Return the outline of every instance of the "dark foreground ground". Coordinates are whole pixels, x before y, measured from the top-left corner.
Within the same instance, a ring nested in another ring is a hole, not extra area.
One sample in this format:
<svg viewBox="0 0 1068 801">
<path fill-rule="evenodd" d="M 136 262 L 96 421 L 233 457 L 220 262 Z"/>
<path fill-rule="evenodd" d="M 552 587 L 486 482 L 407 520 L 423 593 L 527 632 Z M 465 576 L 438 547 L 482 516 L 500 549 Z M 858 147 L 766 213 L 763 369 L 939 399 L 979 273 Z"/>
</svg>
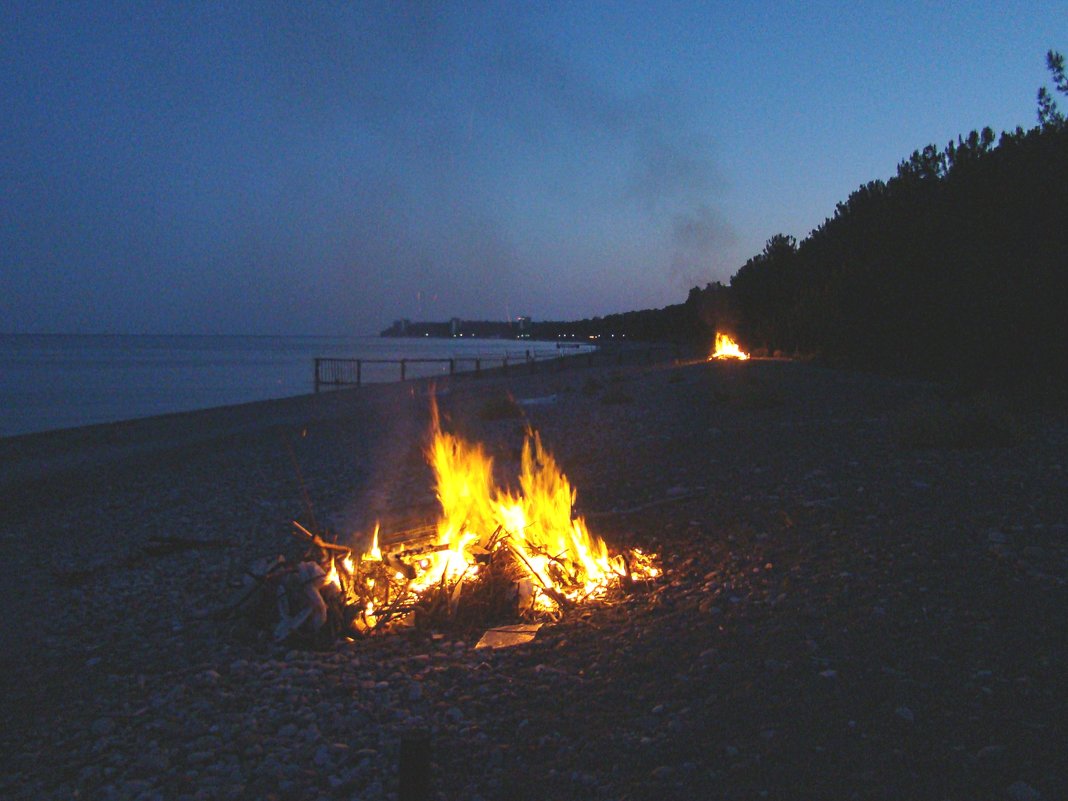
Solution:
<svg viewBox="0 0 1068 801">
<path fill-rule="evenodd" d="M 292 651 L 238 637 L 230 624 L 202 618 L 232 597 L 232 584 L 257 557 L 299 550 L 289 520 L 350 532 L 434 501 L 421 453 L 427 418 L 426 386 L 399 385 L 55 434 L 0 440 L 0 542 L 3 726 L 0 796 L 7 798 L 366 798 L 395 798 L 400 739 L 413 728 L 431 730 L 433 797 L 445 799 L 1027 799 L 1068 797 L 1064 749 L 1068 739 L 1068 426 L 1062 416 L 952 399 L 935 387 L 780 362 L 576 369 L 547 375 L 455 380 L 440 400 L 455 429 L 487 442 L 503 475 L 512 472 L 523 425 L 517 419 L 487 419 L 506 388 L 515 395 L 578 490 L 578 509 L 612 546 L 639 545 L 660 553 L 667 577 L 644 592 L 574 612 L 526 646 L 493 652 L 472 650 L 480 632 L 412 633 L 346 644 L 327 652 Z M 154 554 L 145 545 L 160 535 L 218 541 L 217 546 Z"/>
</svg>

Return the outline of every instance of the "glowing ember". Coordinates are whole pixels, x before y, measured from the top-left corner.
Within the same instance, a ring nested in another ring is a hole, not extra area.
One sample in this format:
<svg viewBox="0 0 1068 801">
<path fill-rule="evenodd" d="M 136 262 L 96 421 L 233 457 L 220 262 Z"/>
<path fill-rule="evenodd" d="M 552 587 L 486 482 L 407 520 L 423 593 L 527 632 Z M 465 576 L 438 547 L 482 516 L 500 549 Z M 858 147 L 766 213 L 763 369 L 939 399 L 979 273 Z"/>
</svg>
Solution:
<svg viewBox="0 0 1068 801">
<path fill-rule="evenodd" d="M 716 332 L 715 347 L 713 352 L 709 358 L 710 361 L 714 359 L 725 359 L 748 360 L 751 356 L 740 349 L 739 345 L 729 336 L 720 332 Z"/>
<path fill-rule="evenodd" d="M 451 612 L 464 586 L 468 586 L 488 570 L 507 578 L 521 612 L 553 611 L 565 604 L 603 596 L 613 585 L 652 578 L 660 574 L 653 557 L 637 549 L 612 556 L 603 540 L 590 533 L 581 517 L 571 517 L 576 493 L 550 454 L 545 450 L 537 433 L 528 430 L 522 453 L 518 490 L 498 488 L 493 480 L 493 462 L 481 446 L 442 430 L 436 404 L 432 406 L 431 440 L 426 456 L 434 472 L 441 513 L 428 542 L 395 550 L 380 548 L 377 525 L 370 548 L 357 561 L 347 557 L 333 559 L 327 576 L 354 604 L 358 598 L 362 609 L 355 623 L 357 628 L 372 628 L 405 609 L 414 608 L 431 596 L 446 598 Z"/>
</svg>

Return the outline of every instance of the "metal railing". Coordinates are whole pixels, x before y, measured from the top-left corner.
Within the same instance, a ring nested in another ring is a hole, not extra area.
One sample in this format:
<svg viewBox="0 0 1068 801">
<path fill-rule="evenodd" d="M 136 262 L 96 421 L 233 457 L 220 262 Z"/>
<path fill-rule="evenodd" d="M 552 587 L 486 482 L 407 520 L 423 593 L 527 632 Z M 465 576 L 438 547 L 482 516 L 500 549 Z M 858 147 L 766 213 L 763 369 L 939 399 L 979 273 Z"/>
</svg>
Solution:
<svg viewBox="0 0 1068 801">
<path fill-rule="evenodd" d="M 549 350 L 444 358 L 402 358 L 398 359 L 318 357 L 314 359 L 314 386 L 316 394 L 324 388 L 337 388 L 345 386 L 361 386 L 365 381 L 365 365 L 396 365 L 399 369 L 399 381 L 407 381 L 409 365 L 437 364 L 441 366 L 440 374 L 454 375 L 459 372 L 472 372 L 477 376 L 487 369 L 499 369 L 506 374 L 512 369 L 525 367 L 529 372 L 536 372 L 539 364 L 554 363 L 558 369 L 562 369 L 565 361 L 569 364 L 583 363 L 587 366 L 614 364 L 621 365 L 628 361 L 652 361 L 654 356 L 670 351 L 678 358 L 678 350 L 674 346 L 650 345 L 619 348 L 601 348 L 581 352 L 572 346 Z"/>
</svg>

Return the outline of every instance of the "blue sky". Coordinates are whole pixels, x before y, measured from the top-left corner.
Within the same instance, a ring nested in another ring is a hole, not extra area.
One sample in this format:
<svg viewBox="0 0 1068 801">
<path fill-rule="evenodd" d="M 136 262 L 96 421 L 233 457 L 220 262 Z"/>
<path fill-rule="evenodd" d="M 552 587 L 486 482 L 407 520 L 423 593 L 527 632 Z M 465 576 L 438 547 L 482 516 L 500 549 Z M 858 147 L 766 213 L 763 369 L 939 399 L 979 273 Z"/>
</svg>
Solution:
<svg viewBox="0 0 1068 801">
<path fill-rule="evenodd" d="M 0 10 L 3 123 L 0 146 L 0 330 L 14 332 L 373 333 L 397 318 L 570 319 L 681 302 L 690 287 L 728 278 L 776 232 L 803 238 L 861 183 L 889 175 L 912 150 L 988 125 L 997 131 L 1035 124 L 1035 92 L 1047 79 L 1043 55 L 1050 48 L 1068 52 L 1068 7 L 1063 3 L 651 3 L 48 4 L 7 2 Z"/>
</svg>

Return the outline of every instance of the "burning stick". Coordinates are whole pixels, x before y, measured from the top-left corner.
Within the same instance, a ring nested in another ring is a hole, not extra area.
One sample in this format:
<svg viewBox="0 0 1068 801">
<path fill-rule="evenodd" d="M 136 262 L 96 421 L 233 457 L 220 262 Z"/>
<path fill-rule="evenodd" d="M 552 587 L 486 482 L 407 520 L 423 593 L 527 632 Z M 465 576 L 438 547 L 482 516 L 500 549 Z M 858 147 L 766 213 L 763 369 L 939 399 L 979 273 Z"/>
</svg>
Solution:
<svg viewBox="0 0 1068 801">
<path fill-rule="evenodd" d="M 611 556 L 605 543 L 587 530 L 584 519 L 573 516 L 576 493 L 535 432 L 528 430 L 522 453 L 518 491 L 496 487 L 492 462 L 481 446 L 442 431 L 435 404 L 427 458 L 436 475 L 436 494 L 441 505 L 441 516 L 435 525 L 394 534 L 381 548 L 377 525 L 369 549 L 362 554 L 327 540 L 294 521 L 293 535 L 310 545 L 305 558 L 277 577 L 261 581 L 279 592 L 279 631 L 288 636 L 307 634 L 307 629 L 356 634 L 377 631 L 409 613 L 417 624 L 481 625 L 533 614 L 555 618 L 578 603 L 659 573 L 651 558 L 638 551 Z M 306 579 L 294 585 L 293 572 Z"/>
<path fill-rule="evenodd" d="M 296 521 L 291 521 L 298 531 L 294 532 L 294 536 L 308 540 L 314 545 L 324 551 L 344 553 L 351 556 L 352 551 L 350 548 L 327 542 L 304 527 Z"/>
</svg>

